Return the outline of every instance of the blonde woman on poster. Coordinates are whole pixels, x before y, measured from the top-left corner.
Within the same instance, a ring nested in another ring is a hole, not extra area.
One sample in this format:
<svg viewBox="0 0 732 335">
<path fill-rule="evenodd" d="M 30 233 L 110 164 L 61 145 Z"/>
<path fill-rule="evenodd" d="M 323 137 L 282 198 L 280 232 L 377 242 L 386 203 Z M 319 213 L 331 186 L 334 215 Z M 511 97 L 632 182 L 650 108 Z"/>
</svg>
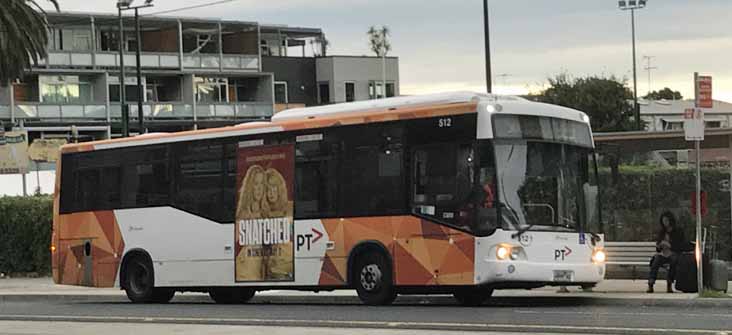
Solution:
<svg viewBox="0 0 732 335">
<path fill-rule="evenodd" d="M 292 202 L 288 198 L 286 181 L 280 172 L 273 168 L 266 169 L 259 165 L 252 165 L 247 171 L 239 191 L 239 199 L 236 218 L 238 222 L 257 219 L 278 218 L 287 218 L 291 223 L 292 217 Z M 289 241 L 284 243 L 245 245 L 237 256 L 237 281 L 256 281 L 289 280 L 293 279 L 293 243 Z M 286 229 L 290 230 L 291 224 L 287 224 Z M 289 230 L 287 236 L 293 234 Z M 258 229 L 266 229 L 262 227 Z"/>
<path fill-rule="evenodd" d="M 254 165 L 248 169 L 241 185 L 239 192 L 239 200 L 236 213 L 236 219 L 238 222 L 244 220 L 261 218 L 263 213 L 261 205 L 265 194 L 265 178 L 264 169 L 258 165 Z M 237 280 L 253 281 L 262 280 L 265 278 L 262 272 L 263 264 L 263 260 L 261 256 L 261 246 L 251 245 L 243 247 L 236 257 L 236 274 Z"/>
</svg>

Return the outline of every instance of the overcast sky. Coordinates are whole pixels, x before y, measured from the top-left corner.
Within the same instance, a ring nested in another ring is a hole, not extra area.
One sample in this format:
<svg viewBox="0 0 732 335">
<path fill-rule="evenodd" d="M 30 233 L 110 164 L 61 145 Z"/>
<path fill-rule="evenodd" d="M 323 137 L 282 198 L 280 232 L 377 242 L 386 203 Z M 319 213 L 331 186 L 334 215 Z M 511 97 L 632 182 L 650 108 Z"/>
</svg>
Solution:
<svg viewBox="0 0 732 335">
<path fill-rule="evenodd" d="M 482 2 L 478 0 L 282 0 L 238 0 L 228 3 L 168 15 L 232 19 L 322 28 L 331 42 L 330 54 L 370 54 L 365 33 L 370 25 L 388 25 L 392 31 L 393 55 L 401 58 L 402 93 L 407 94 L 461 89 L 484 90 L 485 84 L 482 14 Z M 574 75 L 606 74 L 628 79 L 632 86 L 632 70 L 630 12 L 619 11 L 616 0 L 490 0 L 494 84 L 499 93 L 520 93 L 540 89 L 548 77 L 564 71 Z M 730 20 L 732 0 L 648 0 L 648 7 L 637 12 L 637 49 L 639 94 L 645 94 L 649 88 L 643 55 L 653 56 L 652 89 L 668 86 L 681 91 L 688 98 L 693 92 L 693 71 L 714 75 L 714 98 L 732 101 L 732 24 Z M 114 11 L 115 1 L 59 0 L 62 10 L 106 12 Z M 156 0 L 153 12 L 209 2 L 205 0 Z"/>
</svg>

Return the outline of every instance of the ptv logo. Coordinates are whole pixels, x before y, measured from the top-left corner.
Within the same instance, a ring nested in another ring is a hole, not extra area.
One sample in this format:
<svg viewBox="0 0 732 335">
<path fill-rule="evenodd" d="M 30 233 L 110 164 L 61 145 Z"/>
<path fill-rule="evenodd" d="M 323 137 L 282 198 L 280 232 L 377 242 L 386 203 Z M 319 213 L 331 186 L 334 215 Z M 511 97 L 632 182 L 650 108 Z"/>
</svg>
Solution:
<svg viewBox="0 0 732 335">
<path fill-rule="evenodd" d="M 554 252 L 554 256 L 555 260 L 560 260 L 564 261 L 566 257 L 567 257 L 572 254 L 572 249 L 571 249 L 567 246 L 566 246 L 562 249 L 555 249 Z"/>
<path fill-rule="evenodd" d="M 297 235 L 297 242 L 296 240 L 297 251 L 300 251 L 301 248 L 305 247 L 308 251 L 311 250 L 311 246 L 317 242 L 323 237 L 323 233 L 313 228 L 311 230 L 312 233 L 304 234 Z"/>
</svg>

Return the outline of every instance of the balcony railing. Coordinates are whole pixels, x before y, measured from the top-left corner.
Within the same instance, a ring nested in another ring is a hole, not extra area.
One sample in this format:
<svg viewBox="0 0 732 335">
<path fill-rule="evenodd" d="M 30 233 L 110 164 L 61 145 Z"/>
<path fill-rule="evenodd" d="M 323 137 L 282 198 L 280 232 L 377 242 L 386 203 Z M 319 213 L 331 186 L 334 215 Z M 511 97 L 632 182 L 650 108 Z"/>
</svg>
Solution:
<svg viewBox="0 0 732 335">
<path fill-rule="evenodd" d="M 259 55 L 225 55 L 221 57 L 217 54 L 183 54 L 183 68 L 200 69 L 217 69 L 222 68 L 232 70 L 246 70 L 259 71 Z M 85 52 L 53 51 L 49 51 L 48 58 L 40 60 L 39 65 L 43 66 L 47 65 L 52 66 L 119 67 L 119 53 L 103 51 L 94 52 L 90 51 Z M 181 68 L 179 53 L 144 52 L 141 55 L 141 65 L 145 68 Z M 136 54 L 127 52 L 124 56 L 125 66 L 136 67 Z"/>
<path fill-rule="evenodd" d="M 106 106 L 102 104 L 51 104 L 28 102 L 20 102 L 15 105 L 14 117 L 17 119 L 52 119 L 56 120 L 65 119 L 106 119 Z"/>
<path fill-rule="evenodd" d="M 271 104 L 256 102 L 238 102 L 240 103 L 218 104 L 197 104 L 196 109 L 196 116 L 198 119 L 249 118 L 262 118 L 271 117 L 273 113 L 273 105 Z M 189 104 L 173 103 L 145 103 L 143 106 L 143 114 L 145 118 L 158 119 L 178 119 L 193 118 L 194 112 L 193 105 Z M 121 118 L 121 109 L 119 104 L 115 104 L 110 106 L 111 118 Z M 129 106 L 130 118 L 137 118 L 138 114 L 138 107 L 136 103 L 132 102 Z"/>
<path fill-rule="evenodd" d="M 15 113 L 11 116 L 17 119 L 31 119 L 54 120 L 72 119 L 107 120 L 107 106 L 97 104 L 52 104 L 32 102 L 22 102 L 15 105 Z M 271 103 L 257 102 L 237 102 L 235 103 L 211 104 L 198 104 L 195 110 L 197 119 L 229 119 L 252 118 L 267 118 L 272 116 L 275 108 Z M 143 108 L 143 114 L 145 118 L 154 119 L 192 119 L 194 115 L 194 108 L 192 104 L 176 103 L 144 103 Z M 121 105 L 117 103 L 109 106 L 110 119 L 121 119 Z M 0 120 L 11 120 L 10 105 L 0 105 Z M 134 101 L 129 104 L 129 114 L 131 118 L 138 118 L 138 106 Z"/>
<path fill-rule="evenodd" d="M 141 66 L 148 68 L 180 68 L 179 55 L 176 53 L 157 53 L 143 52 L 141 55 Z M 119 53 L 115 52 L 98 52 L 96 55 L 96 66 L 119 67 Z M 136 59 L 134 54 L 126 53 L 124 59 L 126 68 L 128 66 L 132 67 L 137 65 Z"/>
<path fill-rule="evenodd" d="M 206 54 L 184 54 L 183 59 L 183 64 L 184 68 L 219 69 L 223 63 L 223 68 L 227 69 L 250 70 L 259 70 L 259 57 L 256 55 L 225 55 L 220 59 L 218 55 Z"/>
<path fill-rule="evenodd" d="M 272 103 L 251 102 L 236 102 L 238 103 L 222 104 L 198 104 L 196 110 L 198 118 L 263 118 L 272 117 L 274 110 Z"/>
</svg>

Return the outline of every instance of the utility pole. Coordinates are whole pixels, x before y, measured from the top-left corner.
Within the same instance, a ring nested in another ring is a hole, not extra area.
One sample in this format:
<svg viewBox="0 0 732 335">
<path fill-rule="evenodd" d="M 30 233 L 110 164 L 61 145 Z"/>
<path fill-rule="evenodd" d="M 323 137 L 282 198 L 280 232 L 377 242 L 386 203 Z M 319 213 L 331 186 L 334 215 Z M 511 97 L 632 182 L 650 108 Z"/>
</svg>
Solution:
<svg viewBox="0 0 732 335">
<path fill-rule="evenodd" d="M 629 0 L 631 1 L 619 0 L 619 8 L 622 10 L 630 10 L 631 14 L 632 43 L 633 71 L 633 79 L 634 87 L 633 85 L 634 107 L 635 121 L 637 130 L 641 130 L 640 110 L 638 102 L 637 89 L 637 69 L 636 48 L 635 25 L 635 10 L 645 8 L 647 4 L 647 0 Z"/>
<path fill-rule="evenodd" d="M 485 51 L 486 80 L 487 93 L 492 93 L 492 80 L 491 61 L 490 46 L 489 11 L 488 0 L 483 0 L 484 24 L 484 29 Z"/>
<path fill-rule="evenodd" d="M 646 62 L 646 66 L 643 68 L 647 71 L 648 75 L 648 93 L 646 94 L 650 94 L 652 92 L 651 75 L 651 71 L 659 68 L 657 67 L 651 66 L 651 62 L 654 57 L 655 59 L 655 56 L 643 56 L 643 57 Z"/>
</svg>

